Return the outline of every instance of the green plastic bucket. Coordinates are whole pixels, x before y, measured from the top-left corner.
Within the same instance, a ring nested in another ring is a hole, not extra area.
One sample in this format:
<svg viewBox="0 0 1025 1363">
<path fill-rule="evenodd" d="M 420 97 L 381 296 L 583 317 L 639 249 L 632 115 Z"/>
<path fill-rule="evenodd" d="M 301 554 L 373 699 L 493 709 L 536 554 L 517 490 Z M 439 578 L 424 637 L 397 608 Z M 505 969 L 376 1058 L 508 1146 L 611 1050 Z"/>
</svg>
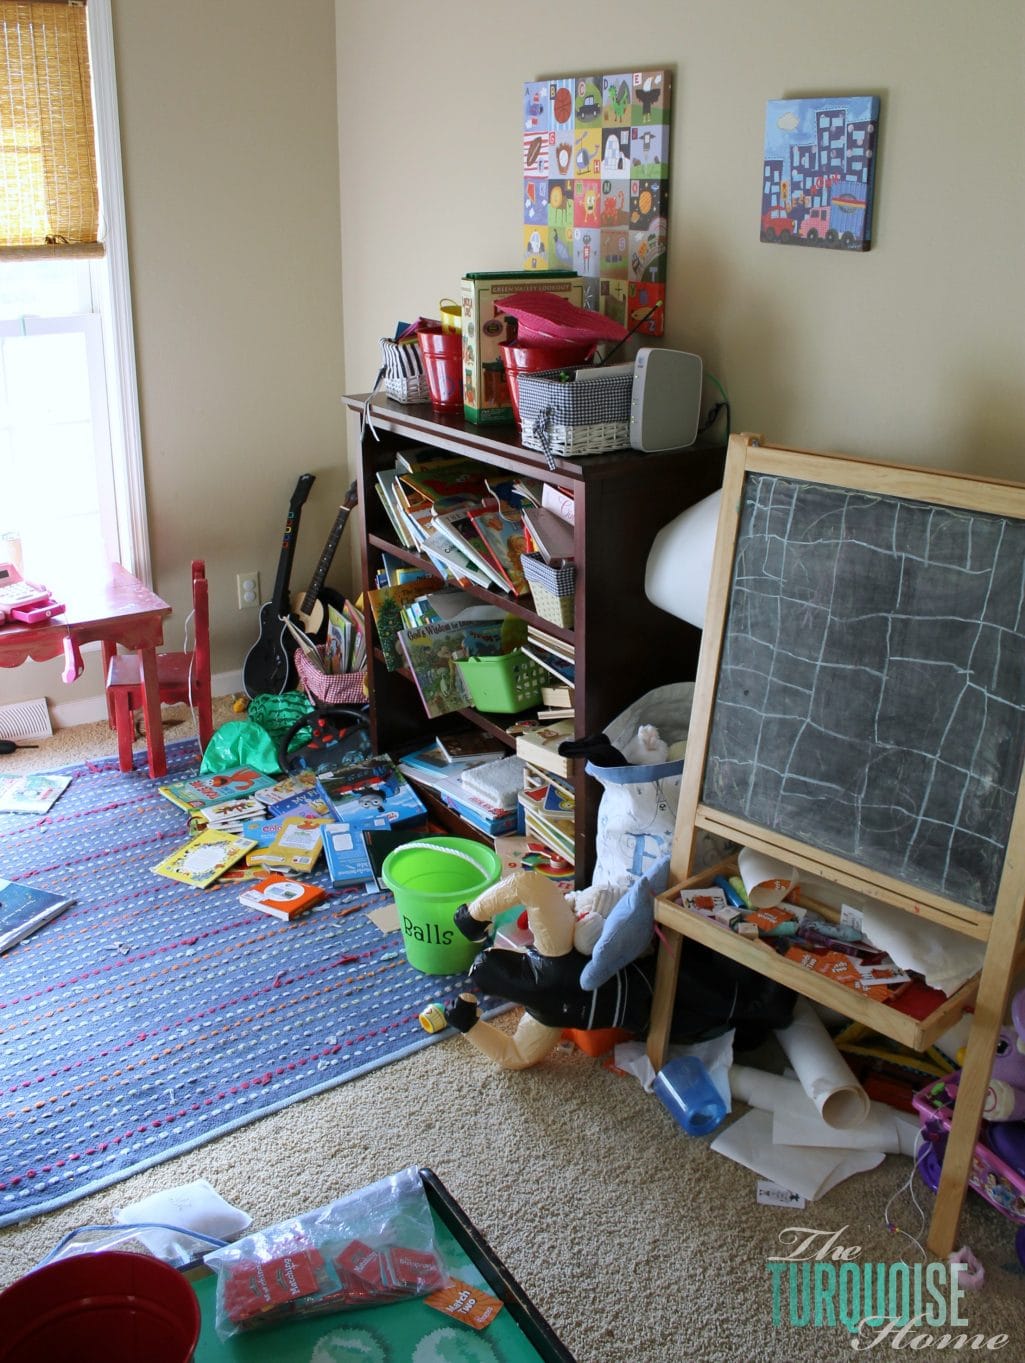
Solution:
<svg viewBox="0 0 1025 1363">
<path fill-rule="evenodd" d="M 481 947 L 463 937 L 452 920 L 457 907 L 471 901 L 499 879 L 502 862 L 495 850 L 472 840 L 453 837 L 432 837 L 412 841 L 392 850 L 383 862 L 382 876 L 395 898 L 408 964 L 425 974 L 444 975 L 466 972 Z"/>
</svg>

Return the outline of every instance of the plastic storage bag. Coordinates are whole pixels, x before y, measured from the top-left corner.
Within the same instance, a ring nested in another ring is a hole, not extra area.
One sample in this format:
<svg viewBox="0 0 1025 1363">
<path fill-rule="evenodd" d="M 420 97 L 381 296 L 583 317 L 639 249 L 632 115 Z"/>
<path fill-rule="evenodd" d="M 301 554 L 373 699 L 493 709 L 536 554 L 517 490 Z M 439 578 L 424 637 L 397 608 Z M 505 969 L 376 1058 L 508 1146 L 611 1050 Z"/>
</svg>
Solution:
<svg viewBox="0 0 1025 1363">
<path fill-rule="evenodd" d="M 308 1315 L 369 1307 L 426 1295 L 448 1284 L 449 1276 L 435 1243 L 434 1223 L 418 1168 L 412 1166 L 331 1203 L 252 1234 L 206 1256 L 205 1263 L 217 1273 L 215 1329 L 222 1341 L 246 1330 Z"/>
</svg>

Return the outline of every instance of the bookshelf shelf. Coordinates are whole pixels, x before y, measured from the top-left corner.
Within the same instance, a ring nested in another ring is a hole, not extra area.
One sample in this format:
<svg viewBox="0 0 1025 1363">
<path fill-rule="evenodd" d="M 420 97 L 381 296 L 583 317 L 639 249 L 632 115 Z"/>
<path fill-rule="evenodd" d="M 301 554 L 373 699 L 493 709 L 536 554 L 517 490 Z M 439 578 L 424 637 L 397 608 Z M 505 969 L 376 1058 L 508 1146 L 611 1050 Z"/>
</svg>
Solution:
<svg viewBox="0 0 1025 1363">
<path fill-rule="evenodd" d="M 419 445 L 463 455 L 495 468 L 571 490 L 575 508 L 574 545 L 577 579 L 573 628 L 560 627 L 536 613 L 530 600 L 474 586 L 468 589 L 482 601 L 495 604 L 552 637 L 575 645 L 575 731 L 578 738 L 601 732 L 626 706 L 657 685 L 694 678 L 700 633 L 646 601 L 643 588 L 647 555 L 656 532 L 674 516 L 721 485 L 725 448 L 717 444 L 653 453 L 626 450 L 560 461 L 549 471 L 542 456 L 521 446 L 516 427 L 479 427 L 423 406 L 408 407 L 376 394 L 371 405 L 372 426 L 361 421 L 356 460 L 362 587 L 369 591 L 384 553 L 432 571 L 431 563 L 399 544 L 375 489 L 377 471 L 393 467 L 397 452 Z M 375 751 L 398 754 L 469 721 L 513 748 L 506 729 L 515 716 L 488 715 L 470 708 L 432 720 L 426 716 L 409 673 L 387 670 L 380 649 L 373 648 L 368 661 L 371 736 Z M 592 876 L 600 785 L 584 773 L 584 762 L 575 762 L 572 781 L 577 802 L 573 832 L 577 885 L 588 885 Z M 343 398 L 356 426 L 368 401 L 366 394 Z M 471 831 L 447 809 L 445 822 L 464 835 Z"/>
</svg>

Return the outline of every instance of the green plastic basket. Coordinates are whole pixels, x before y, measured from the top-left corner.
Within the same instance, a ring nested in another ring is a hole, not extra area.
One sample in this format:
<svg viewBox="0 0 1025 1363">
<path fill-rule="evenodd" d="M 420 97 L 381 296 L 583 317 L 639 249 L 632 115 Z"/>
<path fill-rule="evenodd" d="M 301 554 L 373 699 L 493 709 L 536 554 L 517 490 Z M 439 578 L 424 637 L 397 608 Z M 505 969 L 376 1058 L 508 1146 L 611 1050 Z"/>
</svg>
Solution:
<svg viewBox="0 0 1025 1363">
<path fill-rule="evenodd" d="M 489 712 L 515 713 L 540 703 L 543 669 L 518 649 L 502 655 L 477 657 L 456 661 L 476 709 Z"/>
</svg>

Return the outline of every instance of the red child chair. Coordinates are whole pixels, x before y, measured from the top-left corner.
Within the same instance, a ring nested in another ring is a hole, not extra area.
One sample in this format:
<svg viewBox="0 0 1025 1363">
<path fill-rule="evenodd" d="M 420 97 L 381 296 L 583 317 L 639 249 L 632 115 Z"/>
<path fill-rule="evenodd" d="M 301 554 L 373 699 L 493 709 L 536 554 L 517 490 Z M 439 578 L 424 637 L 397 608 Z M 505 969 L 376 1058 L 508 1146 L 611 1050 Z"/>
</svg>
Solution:
<svg viewBox="0 0 1025 1363">
<path fill-rule="evenodd" d="M 213 733 L 209 637 L 208 585 L 203 560 L 192 560 L 194 646 L 192 651 L 164 652 L 157 655 L 159 697 L 162 704 L 187 704 L 195 710 L 201 751 L 205 749 Z M 138 657 L 133 654 L 116 654 L 109 662 L 106 689 L 111 726 L 117 731 L 119 767 L 124 772 L 133 770 L 134 714 L 143 708 L 143 691 Z"/>
</svg>

